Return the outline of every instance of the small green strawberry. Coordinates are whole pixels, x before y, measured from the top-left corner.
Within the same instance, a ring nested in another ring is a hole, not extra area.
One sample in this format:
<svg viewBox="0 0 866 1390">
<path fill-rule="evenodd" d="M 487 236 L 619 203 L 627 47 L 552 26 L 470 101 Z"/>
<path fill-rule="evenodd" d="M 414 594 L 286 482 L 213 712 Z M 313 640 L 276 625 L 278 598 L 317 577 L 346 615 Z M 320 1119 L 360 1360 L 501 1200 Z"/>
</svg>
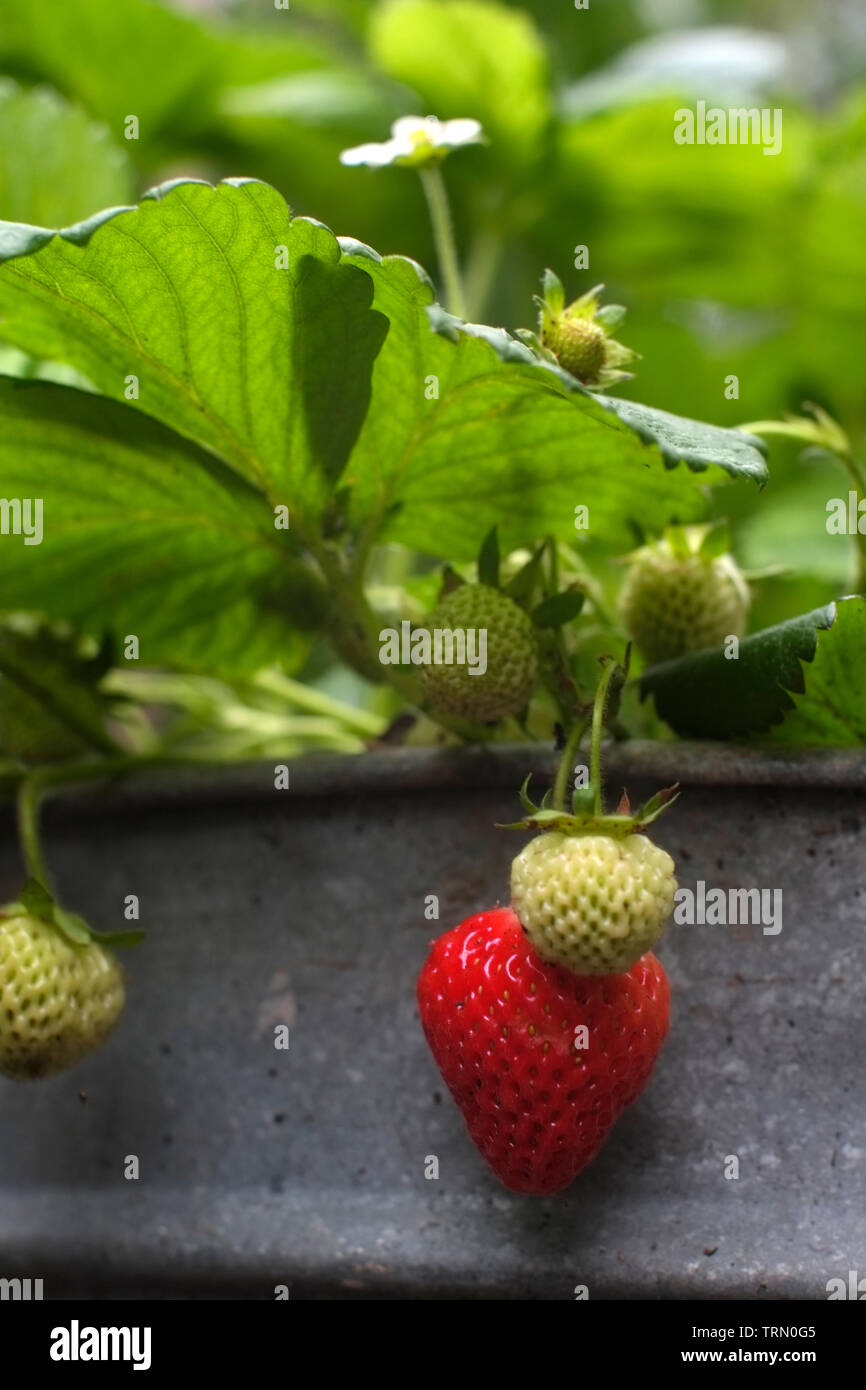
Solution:
<svg viewBox="0 0 866 1390">
<path fill-rule="evenodd" d="M 644 835 L 635 832 L 622 837 L 596 833 L 578 834 L 552 830 L 533 838 L 513 862 L 511 873 L 511 904 L 532 945 L 543 959 L 565 966 L 578 974 L 593 975 L 624 972 L 654 946 L 672 910 L 677 886 L 672 858 Z"/>
<path fill-rule="evenodd" d="M 620 595 L 619 612 L 627 630 L 649 665 L 671 660 L 700 649 L 721 646 L 728 636 L 740 637 L 745 630 L 750 601 L 748 584 L 730 553 L 718 553 L 718 534 L 699 527 L 673 527 L 656 543 L 642 547 L 631 558 L 630 569 Z"/>
<path fill-rule="evenodd" d="M 446 596 L 427 618 L 425 626 L 431 635 L 462 632 L 468 645 L 470 632 L 474 633 L 475 671 L 469 662 L 427 661 L 419 666 L 420 679 L 431 706 L 441 712 L 480 722 L 489 722 L 519 714 L 525 707 L 533 692 L 538 674 L 538 652 L 533 624 L 528 614 L 506 595 L 489 585 L 465 583 Z"/>
<path fill-rule="evenodd" d="M 570 811 L 565 809 L 568 778 L 587 719 L 575 725 L 565 746 L 555 786 L 538 807 L 528 798 L 526 782 L 519 795 L 526 814 L 522 820 L 506 828 L 537 829 L 542 832 L 515 857 L 511 870 L 511 905 L 531 945 L 543 960 L 566 968 L 581 976 L 625 973 L 655 945 L 672 910 L 677 887 L 673 860 L 643 833 L 676 797 L 676 786 L 660 791 L 634 812 L 624 792 L 615 813 L 606 813 L 602 804 L 601 743 L 605 724 L 614 718 L 628 671 L 628 659 L 624 666 L 606 660 L 592 711 L 592 734 L 588 784 L 574 785 Z"/>
<path fill-rule="evenodd" d="M 125 995 L 123 971 L 113 951 L 91 935 L 81 919 L 50 906 L 56 917 L 53 921 L 28 909 L 28 903 L 35 900 L 32 891 L 21 895 L 26 900 L 0 909 L 0 1072 L 16 1080 L 43 1078 L 69 1067 L 103 1043 L 123 1010 Z M 50 902 L 38 885 L 27 886 L 35 889 Z"/>
<path fill-rule="evenodd" d="M 547 269 L 542 280 L 544 297 L 534 296 L 540 312 L 538 331 L 518 330 L 517 336 L 546 359 L 555 362 L 588 389 L 602 390 L 630 378 L 632 374 L 622 369 L 639 356 L 611 336 L 611 331 L 624 317 L 625 309 L 617 304 L 600 307 L 599 296 L 603 286 L 596 286 L 566 307 L 564 287 L 556 275 Z"/>
<path fill-rule="evenodd" d="M 597 380 L 606 362 L 607 337 L 602 328 L 587 317 L 569 317 L 566 313 L 553 320 L 542 341 L 555 355 L 561 366 L 582 382 L 593 382 Z"/>
</svg>

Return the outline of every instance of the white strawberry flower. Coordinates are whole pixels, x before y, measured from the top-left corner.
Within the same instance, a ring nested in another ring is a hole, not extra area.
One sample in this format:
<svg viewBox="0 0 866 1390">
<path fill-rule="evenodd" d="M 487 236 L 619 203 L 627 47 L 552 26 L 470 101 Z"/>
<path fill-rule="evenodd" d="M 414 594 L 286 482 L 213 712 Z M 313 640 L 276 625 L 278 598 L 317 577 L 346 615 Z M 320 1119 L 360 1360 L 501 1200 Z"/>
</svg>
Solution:
<svg viewBox="0 0 866 1390">
<path fill-rule="evenodd" d="M 368 143 L 342 151 L 340 155 L 341 163 L 348 166 L 364 166 L 375 168 L 395 166 L 416 168 L 439 163 L 455 148 L 485 142 L 481 123 L 474 119 L 463 118 L 441 121 L 436 117 L 405 116 L 395 121 L 392 126 L 390 140 L 380 143 Z"/>
</svg>

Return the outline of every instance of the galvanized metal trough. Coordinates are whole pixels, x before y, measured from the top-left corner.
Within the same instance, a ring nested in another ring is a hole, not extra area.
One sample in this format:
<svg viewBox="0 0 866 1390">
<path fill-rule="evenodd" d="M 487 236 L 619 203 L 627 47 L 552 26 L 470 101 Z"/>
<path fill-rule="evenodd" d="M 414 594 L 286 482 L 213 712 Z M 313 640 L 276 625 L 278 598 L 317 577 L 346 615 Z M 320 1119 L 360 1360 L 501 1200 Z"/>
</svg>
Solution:
<svg viewBox="0 0 866 1390">
<path fill-rule="evenodd" d="M 352 758 L 301 759 L 291 767 L 289 791 L 275 791 L 273 764 L 144 778 L 59 799 L 46 813 L 48 852 L 63 900 L 104 930 L 120 926 L 125 897 L 137 893 L 148 942 L 128 955 L 129 1001 L 123 1022 L 103 1052 L 51 1081 L 31 1085 L 0 1081 L 0 1276 L 43 1278 L 46 1298 L 271 1298 L 280 1284 L 295 1298 L 571 1298 L 584 1285 L 591 1299 L 825 1299 L 827 1280 L 866 1270 L 864 998 L 866 911 L 866 753 L 773 753 L 694 745 L 632 743 L 610 751 L 609 786 L 643 792 L 679 779 L 682 799 L 657 825 L 657 838 L 677 859 L 680 884 L 783 890 L 783 926 L 671 925 L 658 949 L 674 986 L 674 1026 L 649 1087 L 616 1128 L 602 1153 L 565 1196 L 542 1201 L 506 1194 L 476 1155 L 425 1047 L 416 1015 L 415 981 L 431 938 L 471 912 L 506 899 L 508 863 L 524 838 L 493 827 L 516 816 L 516 789 L 528 771 L 550 778 L 550 757 L 529 746 L 461 752 L 389 751 Z M 9 814 L 0 852 L 0 892 L 6 901 L 21 885 Z M 289 1050 L 275 1048 L 275 1028 L 288 1024 Z M 424 917 L 430 894 L 439 899 L 439 922 Z M 428 1156 L 438 1157 L 439 1179 L 425 1178 Z"/>
</svg>

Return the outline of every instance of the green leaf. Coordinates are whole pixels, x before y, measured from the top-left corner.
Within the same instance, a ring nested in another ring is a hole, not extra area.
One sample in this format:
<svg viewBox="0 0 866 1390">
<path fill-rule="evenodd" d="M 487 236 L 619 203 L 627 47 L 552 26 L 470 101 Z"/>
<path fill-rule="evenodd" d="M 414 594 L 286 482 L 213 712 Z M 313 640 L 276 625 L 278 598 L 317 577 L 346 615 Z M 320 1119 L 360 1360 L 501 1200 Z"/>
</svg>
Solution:
<svg viewBox="0 0 866 1390">
<path fill-rule="evenodd" d="M 831 629 L 818 631 L 817 652 L 807 673 L 805 694 L 794 696 L 794 709 L 787 714 L 781 726 L 772 730 L 771 739 L 775 743 L 803 746 L 866 746 L 866 603 L 866 597 L 852 596 L 835 603 L 836 617 Z"/>
<path fill-rule="evenodd" d="M 131 408 L 65 387 L 0 378 L 0 476 L 8 496 L 43 498 L 43 538 L 40 546 L 25 546 L 21 537 L 4 537 L 0 592 L 0 609 L 33 608 L 74 621 L 97 637 L 111 624 L 119 638 L 136 633 L 144 664 L 177 663 L 195 668 L 249 672 L 278 658 L 290 666 L 302 640 L 293 634 L 294 559 L 274 528 L 274 515 L 261 495 L 212 457 Z"/>
<path fill-rule="evenodd" d="M 425 115 L 428 111 L 441 118 L 472 117 L 479 119 L 492 142 L 492 154 L 505 162 L 521 162 L 534 154 L 548 123 L 548 66 L 545 46 L 530 17 L 503 5 L 473 0 L 393 0 L 374 9 L 369 30 L 371 54 L 385 72 L 418 91 L 423 101 Z"/>
<path fill-rule="evenodd" d="M 0 746 L 24 762 L 58 761 L 90 747 L 108 753 L 118 751 L 105 726 L 111 704 L 98 686 L 107 669 L 104 653 L 89 651 L 66 626 L 54 627 L 21 614 L 0 617 Z"/>
<path fill-rule="evenodd" d="M 6 913 L 22 911 L 57 928 L 72 944 L 85 946 L 94 943 L 105 946 L 133 946 L 139 944 L 146 935 L 143 929 L 132 929 L 110 932 L 94 932 L 83 917 L 59 906 L 46 888 L 36 878 L 30 878 L 24 886 L 18 902 L 3 909 Z"/>
<path fill-rule="evenodd" d="M 807 686 L 802 664 L 814 661 L 820 630 L 832 627 L 836 617 L 836 605 L 832 604 L 740 640 L 738 659 L 728 659 L 717 649 L 700 652 L 650 668 L 640 679 L 641 696 L 653 695 L 658 713 L 678 734 L 688 737 L 727 739 L 766 731 L 796 706 L 792 694 L 802 694 Z"/>
<path fill-rule="evenodd" d="M 47 89 L 25 91 L 9 80 L 0 81 L 0 217 L 9 221 L 38 225 L 63 226 L 88 214 L 94 208 L 128 203 L 134 187 L 131 166 L 126 154 L 112 139 L 106 128 L 92 123 L 85 113 Z"/>
<path fill-rule="evenodd" d="M 627 311 L 623 305 L 608 304 L 601 307 L 595 314 L 595 321 L 611 332 L 625 319 Z"/>
<path fill-rule="evenodd" d="M 534 551 L 529 560 L 521 566 L 505 586 L 504 592 L 516 602 L 522 603 L 529 599 L 540 575 L 542 562 L 546 547 L 546 542 L 542 542 Z"/>
<path fill-rule="evenodd" d="M 726 522 L 718 522 L 709 528 L 700 543 L 699 553 L 705 560 L 712 560 L 730 552 L 731 546 L 730 528 Z"/>
<path fill-rule="evenodd" d="M 130 948 L 141 944 L 146 938 L 147 933 L 142 929 L 129 929 L 125 930 L 103 932 L 90 930 L 90 941 L 99 945 L 114 948 Z"/>
<path fill-rule="evenodd" d="M 68 940 L 75 944 L 84 945 L 90 944 L 92 939 L 92 933 L 88 925 L 80 915 L 61 908 L 55 904 L 53 919 L 54 923 Z"/>
<path fill-rule="evenodd" d="M 479 583 L 495 588 L 499 588 L 500 554 L 498 536 L 498 529 L 495 525 L 487 534 L 482 543 L 478 560 L 478 577 Z"/>
<path fill-rule="evenodd" d="M 582 610 L 585 599 L 584 593 L 576 588 L 570 588 L 543 601 L 530 613 L 535 626 L 541 628 L 555 628 L 566 624 L 574 620 Z"/>
<path fill-rule="evenodd" d="M 0 312 L 5 340 L 37 357 L 64 362 L 80 370 L 107 396 L 129 400 L 131 378 L 137 378 L 138 397 L 129 403 L 211 450 L 277 504 L 290 505 L 292 524 L 316 519 L 328 504 L 367 410 L 372 365 L 388 327 L 383 317 L 369 309 L 373 286 L 363 271 L 341 264 L 335 237 L 319 224 L 291 217 L 283 198 L 267 185 L 246 181 L 219 184 L 181 183 L 153 190 L 137 209 L 105 212 L 60 233 L 0 224 Z"/>
<path fill-rule="evenodd" d="M 545 269 L 542 278 L 542 292 L 544 300 L 553 314 L 560 314 L 565 306 L 565 292 L 563 284 L 557 275 L 550 269 Z"/>
<path fill-rule="evenodd" d="M 574 539 L 575 506 L 589 506 L 591 537 L 611 546 L 629 546 L 636 521 L 660 531 L 673 516 L 687 522 L 705 516 L 706 500 L 701 483 L 726 481 L 729 476 L 764 482 L 767 468 L 755 442 L 735 431 L 688 421 L 649 408 L 593 396 L 557 367 L 550 367 L 503 330 L 463 324 L 433 304 L 429 281 L 409 260 L 381 257 L 360 243 L 342 239 L 346 258 L 367 268 L 375 284 L 374 306 L 388 317 L 392 328 L 374 367 L 372 404 L 346 474 L 353 487 L 351 514 L 358 525 L 379 517 L 382 537 L 456 560 L 473 559 L 482 536 L 497 522 L 503 550 L 534 544 L 540 534 Z M 689 469 L 675 467 L 680 457 Z"/>
<path fill-rule="evenodd" d="M 688 559 L 691 554 L 691 550 L 689 534 L 684 526 L 673 525 L 665 529 L 665 536 L 675 557 L 682 560 Z"/>
<path fill-rule="evenodd" d="M 383 259 L 359 242 L 338 242 L 324 226 L 291 216 L 282 197 L 266 185 L 244 181 L 218 185 L 183 183 L 156 189 L 137 210 L 109 210 L 62 232 L 0 223 L 0 315 L 7 340 L 34 357 L 71 365 L 114 401 L 46 384 L 0 383 L 0 472 L 7 494 L 45 499 L 45 536 L 36 566 L 31 548 L 10 544 L 0 582 L 0 607 L 32 606 L 79 623 L 86 632 L 139 635 L 143 660 L 246 670 L 294 655 L 291 634 L 305 605 L 297 600 L 297 551 L 344 507 L 355 527 L 456 561 L 474 558 L 481 540 L 496 524 L 510 551 L 547 534 L 572 539 L 576 504 L 589 506 L 591 538 L 611 547 L 627 544 L 636 521 L 658 531 L 671 519 L 696 520 L 706 514 L 705 484 L 735 476 L 763 480 L 766 466 L 747 436 L 586 393 L 567 374 L 546 365 L 503 330 L 461 324 L 436 306 L 424 271 L 403 258 Z M 274 507 L 289 506 L 291 530 L 274 532 Z"/>
<path fill-rule="evenodd" d="M 53 923 L 54 919 L 55 904 L 52 896 L 45 886 L 38 880 L 34 878 L 29 878 L 19 896 L 19 904 L 27 913 L 41 920 Z"/>
<path fill-rule="evenodd" d="M 685 461 L 694 471 L 701 471 L 712 465 L 718 466 L 732 476 L 749 477 L 763 488 L 768 478 L 768 471 L 763 456 L 765 448 L 762 440 L 737 430 L 686 419 L 639 403 L 622 399 L 596 397 L 612 410 L 644 440 L 658 447 L 668 468 Z"/>
</svg>

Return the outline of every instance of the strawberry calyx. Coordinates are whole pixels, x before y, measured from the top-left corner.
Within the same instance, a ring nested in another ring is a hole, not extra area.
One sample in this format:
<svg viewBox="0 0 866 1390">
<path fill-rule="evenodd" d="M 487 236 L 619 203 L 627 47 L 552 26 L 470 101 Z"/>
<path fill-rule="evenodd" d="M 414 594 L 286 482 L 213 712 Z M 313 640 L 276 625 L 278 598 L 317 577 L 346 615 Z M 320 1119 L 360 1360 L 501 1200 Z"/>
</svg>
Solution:
<svg viewBox="0 0 866 1390">
<path fill-rule="evenodd" d="M 503 829 L 539 829 L 559 832 L 570 836 L 605 835 L 614 838 L 624 838 L 647 829 L 679 795 L 678 784 L 660 790 L 634 811 L 624 789 L 615 813 L 604 812 L 601 761 L 601 745 L 605 726 L 616 716 L 622 691 L 628 678 L 631 649 L 629 645 L 622 663 L 607 657 L 601 659 L 602 671 L 591 710 L 592 729 L 588 783 L 573 787 L 570 810 L 566 808 L 566 786 L 575 756 L 589 719 L 588 714 L 575 724 L 565 744 L 554 787 L 546 792 L 540 805 L 533 803 L 528 793 L 531 774 L 524 780 L 519 796 L 526 815 L 518 821 L 496 826 Z"/>
<path fill-rule="evenodd" d="M 24 916 L 33 918 L 53 928 L 72 945 L 85 946 L 95 943 L 104 946 L 130 946 L 138 944 L 145 937 L 145 932 L 139 928 L 113 932 L 95 932 L 81 915 L 60 907 L 46 887 L 37 878 L 31 877 L 24 886 L 17 901 L 0 906 L 0 920 Z"/>
<path fill-rule="evenodd" d="M 643 831 L 659 817 L 679 796 L 678 783 L 660 790 L 639 807 L 632 811 L 627 793 L 623 792 L 616 812 L 606 814 L 595 810 L 596 798 L 594 785 L 590 784 L 573 790 L 571 812 L 551 806 L 552 791 L 546 792 L 540 805 L 534 804 L 528 794 L 531 773 L 525 780 L 520 791 L 520 802 L 527 814 L 516 822 L 497 825 L 501 829 L 527 829 L 538 828 L 547 831 L 553 830 L 572 836 L 603 834 L 613 838 L 623 838 Z"/>
</svg>

